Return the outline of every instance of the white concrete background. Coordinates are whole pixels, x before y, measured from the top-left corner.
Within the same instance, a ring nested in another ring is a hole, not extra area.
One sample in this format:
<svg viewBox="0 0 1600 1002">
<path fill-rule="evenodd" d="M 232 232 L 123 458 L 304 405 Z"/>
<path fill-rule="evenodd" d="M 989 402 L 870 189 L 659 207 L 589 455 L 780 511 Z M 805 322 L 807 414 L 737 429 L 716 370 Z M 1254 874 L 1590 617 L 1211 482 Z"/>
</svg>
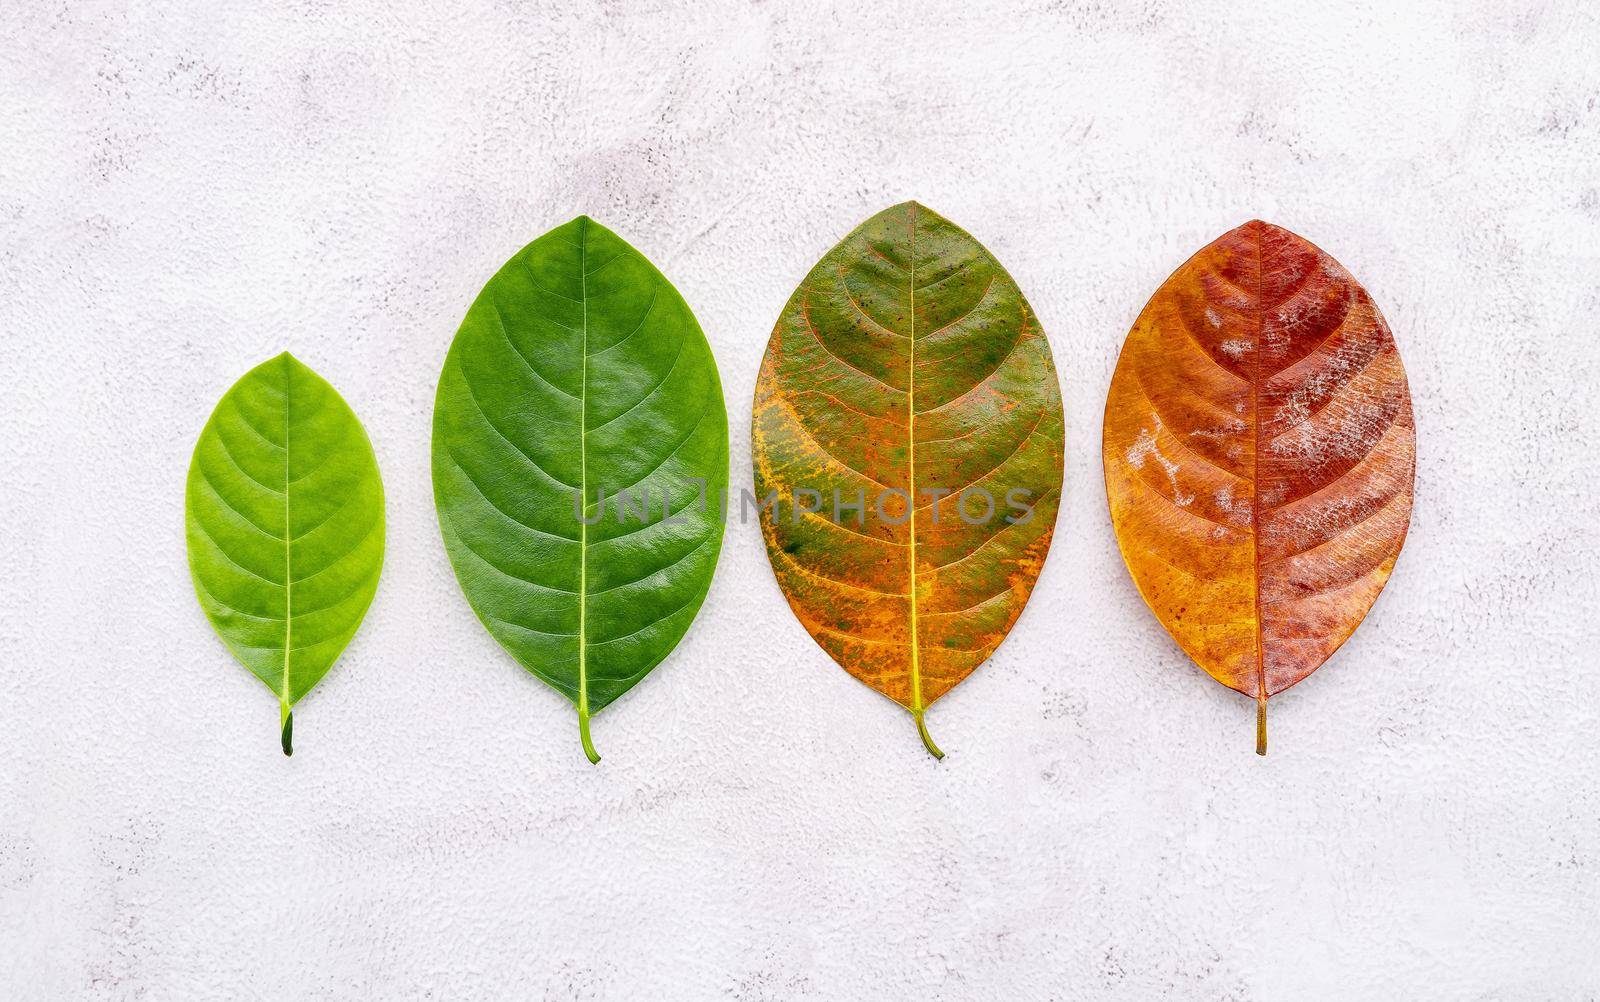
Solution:
<svg viewBox="0 0 1600 1002">
<path fill-rule="evenodd" d="M 1600 724 L 1596 321 L 1600 303 L 1600 14 L 1576 4 L 1247 4 L 959 3 L 316 3 L 161 13 L 155 4 L 0 1 L 0 317 L 3 321 L 0 679 L 0 996 L 9 999 L 1230 1000 L 1594 1000 L 1600 993 Z M 581 211 L 607 222 L 658 263 L 695 308 L 717 354 L 728 397 L 735 483 L 748 483 L 750 393 L 771 323 L 813 261 L 867 214 L 912 196 L 968 227 L 1006 263 L 1044 321 L 1062 374 L 1069 428 L 1066 504 L 1039 591 L 999 654 L 929 715 L 949 758 L 931 761 L 904 713 L 833 667 L 786 610 L 753 526 L 731 528 L 708 602 L 680 650 L 595 725 L 603 766 L 583 761 L 571 708 L 512 663 L 478 626 L 456 587 L 437 533 L 427 461 L 434 380 L 457 323 L 482 283 L 518 246 Z M 1192 668 L 1141 603 L 1120 562 L 1104 505 L 1097 446 L 1104 393 L 1121 340 L 1148 295 L 1194 248 L 1254 215 L 1312 237 L 1364 282 L 1389 317 L 1410 373 L 1421 437 L 1417 505 L 1406 555 L 1364 627 L 1324 670 L 1273 704 L 1271 757 L 1252 755 L 1253 706 Z M 217 397 L 244 370 L 286 347 L 329 377 L 367 423 L 387 485 L 388 565 L 364 629 L 298 715 L 296 757 L 278 753 L 275 702 L 213 637 L 190 592 L 182 532 L 183 480 L 193 441 Z"/>
</svg>

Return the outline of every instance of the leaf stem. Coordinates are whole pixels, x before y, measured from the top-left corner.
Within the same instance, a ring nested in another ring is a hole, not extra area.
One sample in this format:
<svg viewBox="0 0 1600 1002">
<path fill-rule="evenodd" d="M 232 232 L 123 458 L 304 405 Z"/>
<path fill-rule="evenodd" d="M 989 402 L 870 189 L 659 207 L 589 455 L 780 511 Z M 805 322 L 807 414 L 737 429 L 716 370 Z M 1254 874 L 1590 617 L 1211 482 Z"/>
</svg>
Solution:
<svg viewBox="0 0 1600 1002">
<path fill-rule="evenodd" d="M 284 756 L 292 756 L 293 752 L 292 745 L 293 719 L 291 707 L 286 700 L 280 700 L 281 745 Z"/>
<path fill-rule="evenodd" d="M 1267 738 L 1266 723 L 1267 701 L 1265 693 L 1263 690 L 1258 696 L 1257 703 L 1257 718 L 1256 753 L 1260 756 L 1265 756 L 1267 752 Z"/>
<path fill-rule="evenodd" d="M 933 741 L 926 727 L 924 719 L 924 711 L 918 710 L 913 713 L 919 735 L 928 751 L 938 760 L 942 760 L 944 754 Z"/>
<path fill-rule="evenodd" d="M 587 758 L 591 764 L 597 764 L 601 761 L 601 757 L 596 751 L 593 745 L 590 732 L 590 715 L 587 705 L 579 705 L 579 724 L 581 741 Z"/>
</svg>

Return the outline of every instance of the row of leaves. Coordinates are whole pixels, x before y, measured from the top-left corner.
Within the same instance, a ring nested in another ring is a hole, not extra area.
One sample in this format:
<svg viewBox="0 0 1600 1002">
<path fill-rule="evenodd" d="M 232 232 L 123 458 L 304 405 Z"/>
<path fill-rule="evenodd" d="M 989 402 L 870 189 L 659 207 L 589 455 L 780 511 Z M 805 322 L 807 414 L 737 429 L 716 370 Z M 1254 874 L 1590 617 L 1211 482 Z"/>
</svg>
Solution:
<svg viewBox="0 0 1600 1002">
<path fill-rule="evenodd" d="M 868 219 L 820 260 L 787 303 L 768 344 L 754 396 L 753 453 L 757 497 L 805 489 L 903 498 L 903 507 L 870 522 L 763 506 L 760 520 L 774 574 L 795 615 L 823 650 L 851 674 L 907 709 L 932 755 L 925 711 L 993 654 L 1024 608 L 1048 552 L 1062 489 L 1064 420 L 1051 349 L 1019 287 L 971 235 L 926 208 L 907 202 Z M 1387 326 L 1363 288 L 1328 255 L 1285 229 L 1251 221 L 1205 247 L 1161 285 L 1128 334 L 1107 401 L 1102 455 L 1114 527 L 1138 590 L 1183 649 L 1214 678 L 1258 703 L 1258 751 L 1265 753 L 1265 703 L 1317 669 L 1359 624 L 1393 569 L 1410 517 L 1415 438 L 1404 372 Z M 706 595 L 722 543 L 721 495 L 729 474 L 726 411 L 711 349 L 684 299 L 649 261 L 607 228 L 581 216 L 524 247 L 484 286 L 455 337 L 440 376 L 434 413 L 433 478 L 443 540 L 463 591 L 482 624 L 519 664 L 574 703 L 584 752 L 597 763 L 589 721 L 659 665 L 685 634 Z M 363 426 L 332 386 L 286 352 L 249 372 L 219 401 L 196 446 L 187 484 L 187 550 L 200 605 L 229 648 L 279 699 L 282 751 L 292 753 L 293 708 L 322 678 L 354 635 L 375 593 L 384 551 L 384 502 L 377 464 Z M 968 522 L 956 508 L 965 487 L 1026 491 L 1031 517 Z M 659 517 L 643 522 L 602 517 L 607 498 L 626 491 L 651 500 Z"/>
</svg>

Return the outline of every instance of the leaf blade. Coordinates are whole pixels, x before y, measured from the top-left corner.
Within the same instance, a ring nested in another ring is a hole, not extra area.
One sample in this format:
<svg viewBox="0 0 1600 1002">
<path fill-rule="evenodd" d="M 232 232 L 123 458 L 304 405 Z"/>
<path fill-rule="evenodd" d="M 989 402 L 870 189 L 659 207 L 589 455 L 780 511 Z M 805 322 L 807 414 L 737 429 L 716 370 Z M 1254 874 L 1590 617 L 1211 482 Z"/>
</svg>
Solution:
<svg viewBox="0 0 1600 1002">
<path fill-rule="evenodd" d="M 926 732 L 923 713 L 988 658 L 1021 614 L 1048 549 L 1059 502 L 1064 430 L 1058 385 L 1047 342 L 1017 285 L 987 250 L 958 226 L 913 202 L 872 216 L 821 259 L 793 296 L 773 332 L 758 379 L 753 426 L 757 497 L 791 496 L 796 488 L 817 489 L 837 505 L 840 496 L 865 498 L 868 511 L 853 521 L 764 507 L 760 516 L 771 565 L 791 608 L 816 642 L 847 672 L 911 711 L 930 754 L 942 755 Z M 962 488 L 1031 490 L 1031 519 L 970 526 L 955 511 Z M 916 498 L 898 525 L 894 497 Z M 951 497 L 922 497 L 928 488 L 951 489 Z"/>
<path fill-rule="evenodd" d="M 285 352 L 251 370 L 222 396 L 197 441 L 186 483 L 186 535 L 189 565 L 198 600 L 211 625 L 237 659 L 275 693 L 281 705 L 284 753 L 289 754 L 289 713 L 322 678 L 354 636 L 375 594 L 384 548 L 384 506 L 381 480 L 366 432 L 343 399 L 320 376 Z"/>
<path fill-rule="evenodd" d="M 615 701 L 662 661 L 685 634 L 708 590 L 723 536 L 719 500 L 728 474 L 726 418 L 715 361 L 693 314 L 672 285 L 644 256 L 599 223 L 580 217 L 545 234 L 514 255 L 486 285 L 465 318 L 444 365 L 435 404 L 433 471 L 442 533 L 458 580 L 480 621 L 518 663 L 575 704 L 586 751 L 594 761 L 587 719 Z M 649 521 L 616 518 L 615 494 L 624 490 L 648 494 L 656 512 L 665 498 L 674 517 Z"/>
</svg>

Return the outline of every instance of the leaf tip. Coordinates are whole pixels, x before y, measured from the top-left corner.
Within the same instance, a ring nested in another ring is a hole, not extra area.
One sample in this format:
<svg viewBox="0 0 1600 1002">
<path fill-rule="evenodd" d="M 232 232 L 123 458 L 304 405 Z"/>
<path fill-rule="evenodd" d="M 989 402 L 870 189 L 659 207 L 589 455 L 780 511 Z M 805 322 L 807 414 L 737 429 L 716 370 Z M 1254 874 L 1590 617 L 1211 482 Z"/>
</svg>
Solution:
<svg viewBox="0 0 1600 1002">
<path fill-rule="evenodd" d="M 258 368 L 266 371 L 270 367 L 274 377 L 286 381 L 309 374 L 314 377 L 317 373 L 290 352 L 286 350 L 274 356 Z"/>
<path fill-rule="evenodd" d="M 585 232 L 591 229 L 600 228 L 600 225 L 593 217 L 586 213 L 580 213 L 571 219 L 563 228 L 570 227 L 575 228 L 581 232 Z"/>
<path fill-rule="evenodd" d="M 1303 239 L 1282 227 L 1259 218 L 1253 218 L 1229 231 L 1245 239 L 1258 242 L 1269 237 L 1276 240 L 1290 240 L 1299 242 Z"/>
<path fill-rule="evenodd" d="M 292 711 L 285 709 L 283 715 L 281 733 L 281 745 L 283 754 L 287 757 L 292 756 L 293 752 L 292 742 L 293 722 Z"/>
</svg>

